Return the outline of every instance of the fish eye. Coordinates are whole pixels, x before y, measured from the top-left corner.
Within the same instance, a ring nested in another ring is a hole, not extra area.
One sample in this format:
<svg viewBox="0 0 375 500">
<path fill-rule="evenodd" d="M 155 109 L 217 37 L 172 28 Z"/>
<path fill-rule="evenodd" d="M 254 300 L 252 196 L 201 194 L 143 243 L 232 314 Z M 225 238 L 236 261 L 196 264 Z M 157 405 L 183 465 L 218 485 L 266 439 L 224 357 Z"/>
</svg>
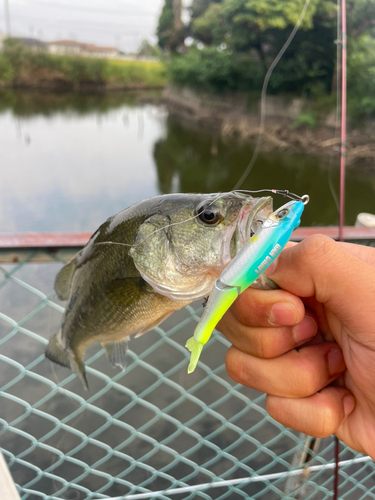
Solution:
<svg viewBox="0 0 375 500">
<path fill-rule="evenodd" d="M 288 214 L 289 210 L 288 209 L 285 209 L 281 210 L 278 214 L 277 212 L 277 217 L 278 219 L 282 219 Z"/>
<path fill-rule="evenodd" d="M 199 209 L 198 210 L 198 215 L 200 220 L 206 224 L 211 225 L 213 225 L 222 220 L 221 214 L 220 213 L 218 209 L 213 206 L 209 206 L 205 207 L 204 206 Z"/>
</svg>

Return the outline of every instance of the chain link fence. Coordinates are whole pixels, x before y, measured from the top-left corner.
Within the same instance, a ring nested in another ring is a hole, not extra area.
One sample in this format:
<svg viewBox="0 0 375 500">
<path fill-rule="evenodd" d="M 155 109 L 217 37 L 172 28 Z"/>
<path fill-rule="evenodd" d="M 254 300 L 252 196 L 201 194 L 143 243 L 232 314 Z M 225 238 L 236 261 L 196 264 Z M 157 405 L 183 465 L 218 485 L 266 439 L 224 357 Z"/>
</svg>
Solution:
<svg viewBox="0 0 375 500">
<path fill-rule="evenodd" d="M 229 342 L 218 333 L 213 336 L 194 374 L 187 376 L 189 354 L 184 345 L 200 316 L 200 304 L 194 304 L 175 314 L 154 330 L 130 342 L 126 372 L 114 370 L 98 345 L 92 346 L 85 357 L 90 392 L 84 392 L 81 384 L 69 370 L 54 365 L 43 356 L 49 339 L 58 328 L 63 308 L 53 292 L 54 277 L 62 265 L 57 253 L 26 252 L 17 262 L 0 266 L 0 445 L 22 500 L 52 499 L 81 500 L 123 497 L 129 500 L 142 498 L 179 499 L 319 499 L 332 498 L 334 461 L 334 443 L 332 438 L 322 439 L 316 451 L 307 451 L 308 470 L 301 463 L 307 438 L 284 427 L 269 417 L 265 410 L 265 395 L 234 383 L 225 373 L 224 358 Z M 340 445 L 339 499 L 375 499 L 375 466 L 373 461 Z M 51 262 L 37 263 L 42 258 L 47 257 Z"/>
</svg>

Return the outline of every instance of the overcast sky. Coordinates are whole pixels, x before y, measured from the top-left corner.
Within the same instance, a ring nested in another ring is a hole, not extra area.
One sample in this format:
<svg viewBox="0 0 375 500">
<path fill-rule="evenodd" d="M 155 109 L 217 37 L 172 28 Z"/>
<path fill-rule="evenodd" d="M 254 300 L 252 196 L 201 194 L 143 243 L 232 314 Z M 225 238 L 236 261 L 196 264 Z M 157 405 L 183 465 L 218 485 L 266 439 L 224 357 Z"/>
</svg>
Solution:
<svg viewBox="0 0 375 500">
<path fill-rule="evenodd" d="M 164 0 L 8 0 L 10 13 L 11 31 L 12 36 L 32 36 L 47 41 L 59 39 L 74 39 L 79 41 L 109 46 L 115 46 L 121 50 L 133 52 L 137 49 L 141 41 L 146 38 L 150 41 L 155 41 L 155 34 L 157 22 Z M 5 0 L 0 0 L 0 33 L 6 31 L 4 11 Z"/>
</svg>

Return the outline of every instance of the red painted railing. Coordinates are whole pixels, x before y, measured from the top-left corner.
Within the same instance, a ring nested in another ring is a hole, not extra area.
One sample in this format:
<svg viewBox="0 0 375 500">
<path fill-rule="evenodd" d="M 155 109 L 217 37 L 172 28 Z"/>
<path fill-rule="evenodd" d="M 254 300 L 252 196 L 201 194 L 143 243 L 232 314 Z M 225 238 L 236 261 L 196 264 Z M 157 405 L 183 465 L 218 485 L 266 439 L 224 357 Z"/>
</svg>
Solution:
<svg viewBox="0 0 375 500">
<path fill-rule="evenodd" d="M 16 248 L 20 249 L 25 248 L 62 248 L 81 247 L 85 245 L 92 233 L 87 232 L 83 233 L 26 233 L 0 234 L 0 250 L 5 249 Z M 338 239 L 339 231 L 337 227 L 301 227 L 296 229 L 292 236 L 292 240 L 299 241 L 313 234 L 324 234 L 334 239 Z M 343 235 L 345 240 L 375 240 L 375 228 L 367 228 L 348 226 L 344 227 Z"/>
</svg>

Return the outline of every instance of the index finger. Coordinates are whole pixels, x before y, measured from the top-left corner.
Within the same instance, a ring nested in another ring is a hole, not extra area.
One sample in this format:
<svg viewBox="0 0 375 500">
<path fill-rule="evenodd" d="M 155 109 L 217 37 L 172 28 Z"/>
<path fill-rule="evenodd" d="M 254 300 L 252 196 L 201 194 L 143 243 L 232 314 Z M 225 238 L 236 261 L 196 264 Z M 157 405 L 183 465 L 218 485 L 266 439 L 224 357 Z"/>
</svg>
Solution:
<svg viewBox="0 0 375 500">
<path fill-rule="evenodd" d="M 247 326 L 256 327 L 283 326 L 292 326 L 301 322 L 305 314 L 305 309 L 301 299 L 287 291 L 279 289 L 275 290 L 264 290 L 249 288 L 239 295 L 239 296 L 231 307 L 231 311 L 236 319 L 241 323 Z"/>
<path fill-rule="evenodd" d="M 307 238 L 302 242 L 290 248 L 285 249 L 266 271 L 267 275 L 282 288 L 301 297 L 315 297 L 317 301 L 325 305 L 349 325 L 355 327 L 356 323 L 361 318 L 362 328 L 366 325 L 371 332 L 371 313 L 375 311 L 374 303 L 368 299 L 375 295 L 375 269 L 361 258 L 346 247 L 323 235 L 315 235 Z M 352 311 L 355 306 L 355 315 Z"/>
</svg>

